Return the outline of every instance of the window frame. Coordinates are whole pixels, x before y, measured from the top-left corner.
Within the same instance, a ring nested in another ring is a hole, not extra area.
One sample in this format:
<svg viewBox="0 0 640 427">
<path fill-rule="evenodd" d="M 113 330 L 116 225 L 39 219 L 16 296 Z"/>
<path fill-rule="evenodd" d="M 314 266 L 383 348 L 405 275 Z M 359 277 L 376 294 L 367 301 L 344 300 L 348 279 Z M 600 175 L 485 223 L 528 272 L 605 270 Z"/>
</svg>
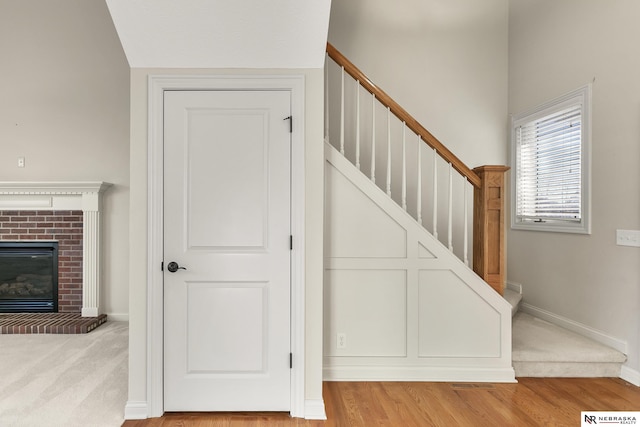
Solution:
<svg viewBox="0 0 640 427">
<path fill-rule="evenodd" d="M 510 145 L 511 151 L 511 228 L 515 230 L 523 230 L 587 234 L 591 234 L 591 107 L 592 89 L 590 83 L 564 95 L 556 98 L 524 112 L 511 116 L 511 141 Z M 517 130 L 519 126 L 535 121 L 578 104 L 581 105 L 581 176 L 580 201 L 581 219 L 577 221 L 571 221 L 545 218 L 538 222 L 531 218 L 524 219 L 518 217 L 517 212 L 518 189 Z"/>
</svg>

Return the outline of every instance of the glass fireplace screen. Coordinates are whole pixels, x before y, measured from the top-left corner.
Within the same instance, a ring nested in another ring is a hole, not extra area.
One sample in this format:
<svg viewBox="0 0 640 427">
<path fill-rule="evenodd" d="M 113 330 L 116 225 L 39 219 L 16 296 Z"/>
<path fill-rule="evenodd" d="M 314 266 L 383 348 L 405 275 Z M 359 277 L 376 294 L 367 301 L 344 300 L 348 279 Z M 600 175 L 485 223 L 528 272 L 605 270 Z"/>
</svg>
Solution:
<svg viewBox="0 0 640 427">
<path fill-rule="evenodd" d="M 58 242 L 38 242 L 0 242 L 0 313 L 31 312 L 58 312 Z"/>
</svg>

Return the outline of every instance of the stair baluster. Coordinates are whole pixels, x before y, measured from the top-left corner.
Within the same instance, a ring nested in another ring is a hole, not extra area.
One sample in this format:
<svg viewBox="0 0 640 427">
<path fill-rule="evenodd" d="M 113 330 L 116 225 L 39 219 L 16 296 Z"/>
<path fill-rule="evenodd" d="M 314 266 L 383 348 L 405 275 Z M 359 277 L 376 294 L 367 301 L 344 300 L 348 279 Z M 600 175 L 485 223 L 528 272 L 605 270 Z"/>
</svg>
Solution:
<svg viewBox="0 0 640 427">
<path fill-rule="evenodd" d="M 358 170 L 360 170 L 360 95 L 359 97 L 360 89 L 360 81 L 357 81 L 356 88 L 356 147 L 356 162 L 355 164 Z"/>
<path fill-rule="evenodd" d="M 329 107 L 330 103 L 329 90 L 329 74 L 326 69 L 324 75 L 325 78 L 324 85 L 325 83 L 324 92 L 325 101 L 324 106 L 324 127 L 325 125 L 324 133 L 324 137 L 326 141 L 330 140 L 329 130 L 330 128 L 329 124 L 330 118 L 330 111 Z"/>
<path fill-rule="evenodd" d="M 375 94 L 372 94 L 372 118 L 371 141 L 371 180 L 374 184 L 376 181 L 375 173 L 376 163 L 376 125 L 375 116 L 376 98 Z"/>
<path fill-rule="evenodd" d="M 407 174 L 406 165 L 406 124 L 404 121 L 402 124 L 402 192 L 401 197 L 402 203 L 402 207 L 406 212 L 407 206 L 406 196 L 407 198 L 406 189 Z"/>
<path fill-rule="evenodd" d="M 417 208 L 417 221 L 423 226 L 422 217 L 422 143 L 421 136 L 417 134 L 417 153 L 418 151 L 417 160 L 417 196 L 416 194 L 417 202 L 416 201 Z"/>
<path fill-rule="evenodd" d="M 438 230 L 437 226 L 438 222 L 438 184 L 437 163 L 438 157 L 436 149 L 434 147 L 433 152 L 433 198 L 432 202 L 433 210 L 433 216 L 432 233 L 437 240 L 438 238 Z"/>
<path fill-rule="evenodd" d="M 448 225 L 448 247 L 451 252 L 453 252 L 453 169 L 451 163 L 448 163 Z"/>
<path fill-rule="evenodd" d="M 391 197 L 391 115 L 390 108 L 387 107 L 387 167 L 386 188 L 386 192 L 389 197 Z"/>
<path fill-rule="evenodd" d="M 341 99 L 340 110 L 341 114 L 340 127 L 340 153 L 345 156 L 345 97 L 344 84 L 345 72 L 344 65 L 341 69 Z"/>
<path fill-rule="evenodd" d="M 463 222 L 464 226 L 463 249 L 463 260 L 465 265 L 469 266 L 468 251 L 468 179 L 464 176 L 464 220 Z"/>
</svg>

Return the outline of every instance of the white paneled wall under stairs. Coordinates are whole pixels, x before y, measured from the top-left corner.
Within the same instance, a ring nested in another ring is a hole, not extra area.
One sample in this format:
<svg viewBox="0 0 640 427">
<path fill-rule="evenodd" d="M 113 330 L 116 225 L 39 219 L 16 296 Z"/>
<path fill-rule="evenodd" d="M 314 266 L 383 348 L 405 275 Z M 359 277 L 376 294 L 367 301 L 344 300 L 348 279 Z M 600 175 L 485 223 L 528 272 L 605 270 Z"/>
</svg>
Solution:
<svg viewBox="0 0 640 427">
<path fill-rule="evenodd" d="M 330 144 L 325 143 L 325 263 L 324 328 L 324 380 L 480 381 L 501 382 L 515 381 L 511 358 L 511 306 L 472 270 Z"/>
</svg>

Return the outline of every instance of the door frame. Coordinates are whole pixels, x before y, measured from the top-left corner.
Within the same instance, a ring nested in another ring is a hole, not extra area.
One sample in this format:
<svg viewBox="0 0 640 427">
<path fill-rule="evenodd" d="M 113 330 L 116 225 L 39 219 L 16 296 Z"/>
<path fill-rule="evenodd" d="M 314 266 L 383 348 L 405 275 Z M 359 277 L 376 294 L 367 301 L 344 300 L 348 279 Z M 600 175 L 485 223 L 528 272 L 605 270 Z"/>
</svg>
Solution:
<svg viewBox="0 0 640 427">
<path fill-rule="evenodd" d="M 294 417 L 305 417 L 305 357 L 304 353 L 305 333 L 305 271 L 304 267 L 305 229 L 304 195 L 305 181 L 304 95 L 305 80 L 303 75 L 270 75 L 252 74 L 247 75 L 150 75 L 148 79 L 148 170 L 147 217 L 148 221 L 147 304 L 147 401 L 149 417 L 160 417 L 164 412 L 164 345 L 163 274 L 160 268 L 163 258 L 163 175 L 163 136 L 164 92 L 171 90 L 282 90 L 291 92 L 291 112 L 293 119 L 291 145 L 291 231 L 293 238 L 293 249 L 291 253 L 291 351 L 294 355 L 291 373 L 291 397 L 290 414 Z"/>
</svg>

